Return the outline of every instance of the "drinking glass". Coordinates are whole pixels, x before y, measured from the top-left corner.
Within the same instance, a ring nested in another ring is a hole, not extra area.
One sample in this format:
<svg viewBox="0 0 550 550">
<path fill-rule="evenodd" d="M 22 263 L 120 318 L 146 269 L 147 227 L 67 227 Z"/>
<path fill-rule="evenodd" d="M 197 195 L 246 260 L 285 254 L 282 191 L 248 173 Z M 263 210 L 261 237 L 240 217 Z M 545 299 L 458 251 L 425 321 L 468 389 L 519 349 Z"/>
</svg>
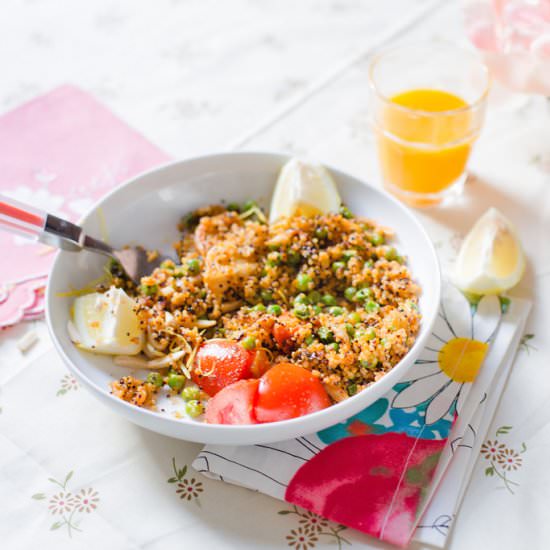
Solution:
<svg viewBox="0 0 550 550">
<path fill-rule="evenodd" d="M 488 69 L 475 53 L 447 43 L 430 42 L 421 44 L 405 45 L 382 52 L 372 60 L 369 73 L 371 118 L 376 137 L 383 183 L 388 190 L 403 201 L 413 206 L 424 206 L 436 204 L 460 191 L 466 178 L 466 166 L 473 144 L 480 132 L 483 123 L 490 81 Z"/>
</svg>

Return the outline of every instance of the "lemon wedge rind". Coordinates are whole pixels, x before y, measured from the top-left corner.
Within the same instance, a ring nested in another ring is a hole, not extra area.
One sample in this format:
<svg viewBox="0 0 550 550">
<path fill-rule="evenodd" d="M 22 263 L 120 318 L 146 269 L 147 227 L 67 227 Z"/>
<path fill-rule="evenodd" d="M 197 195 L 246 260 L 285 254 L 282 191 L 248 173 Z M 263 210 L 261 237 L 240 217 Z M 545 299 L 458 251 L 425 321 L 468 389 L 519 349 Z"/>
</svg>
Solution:
<svg viewBox="0 0 550 550">
<path fill-rule="evenodd" d="M 281 218 L 299 215 L 310 216 L 331 212 L 337 212 L 341 204 L 341 199 L 335 182 L 327 169 L 320 164 L 307 162 L 294 157 L 283 166 L 277 180 L 271 203 L 269 222 L 273 223 Z"/>
<path fill-rule="evenodd" d="M 454 282 L 458 288 L 467 293 L 477 295 L 501 294 L 517 285 L 521 279 L 525 270 L 525 256 L 516 230 L 512 223 L 500 212 L 494 208 L 490 208 L 476 223 L 465 238 L 458 255 L 453 278 Z"/>
<path fill-rule="evenodd" d="M 145 338 L 135 311 L 137 303 L 121 289 L 112 287 L 106 293 L 90 293 L 76 298 L 71 309 L 71 319 L 68 323 L 67 329 L 71 340 L 80 349 L 100 354 L 115 355 L 136 355 L 142 351 Z"/>
</svg>

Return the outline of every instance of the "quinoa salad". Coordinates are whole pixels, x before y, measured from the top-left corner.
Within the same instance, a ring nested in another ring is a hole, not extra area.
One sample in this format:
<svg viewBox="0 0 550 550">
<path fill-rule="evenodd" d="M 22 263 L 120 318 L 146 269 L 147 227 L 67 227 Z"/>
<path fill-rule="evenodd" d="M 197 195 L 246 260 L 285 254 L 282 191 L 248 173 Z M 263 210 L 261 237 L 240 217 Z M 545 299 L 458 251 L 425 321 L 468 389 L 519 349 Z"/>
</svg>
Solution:
<svg viewBox="0 0 550 550">
<path fill-rule="evenodd" d="M 174 245 L 178 261 L 166 260 L 137 286 L 130 281 L 115 262 L 110 263 L 110 285 L 99 285 L 98 292 L 111 292 L 113 287 L 123 290 L 134 302 L 134 311 L 144 337 L 143 354 L 117 357 L 115 362 L 120 365 L 152 370 L 145 379 L 125 375 L 112 383 L 112 394 L 138 406 L 154 408 L 156 394 L 163 386 L 180 393 L 186 401 L 188 415 L 198 417 L 203 413 L 208 400 L 226 386 L 245 378 L 259 379 L 278 364 L 293 365 L 305 371 L 326 393 L 328 404 L 348 399 L 380 379 L 402 359 L 413 345 L 420 326 L 418 303 L 419 288 L 413 280 L 405 259 L 391 244 L 392 232 L 369 219 L 354 216 L 344 205 L 339 212 L 308 217 L 296 216 L 268 224 L 264 213 L 256 203 L 250 201 L 243 205 L 215 205 L 201 208 L 184 217 L 179 227 L 181 238 Z M 232 374 L 232 359 L 239 372 Z M 221 381 L 220 374 L 216 360 L 221 361 Z"/>
</svg>

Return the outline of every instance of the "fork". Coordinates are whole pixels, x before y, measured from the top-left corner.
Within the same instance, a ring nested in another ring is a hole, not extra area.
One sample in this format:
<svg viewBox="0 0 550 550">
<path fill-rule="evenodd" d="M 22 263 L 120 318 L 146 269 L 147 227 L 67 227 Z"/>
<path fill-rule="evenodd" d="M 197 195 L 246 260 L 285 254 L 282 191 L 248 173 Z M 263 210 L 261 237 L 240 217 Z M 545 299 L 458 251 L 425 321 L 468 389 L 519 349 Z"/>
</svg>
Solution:
<svg viewBox="0 0 550 550">
<path fill-rule="evenodd" d="M 160 255 L 149 261 L 149 255 L 143 247 L 127 247 L 120 249 L 116 249 L 101 241 L 86 234 L 81 227 L 71 222 L 36 208 L 0 194 L 0 228 L 30 239 L 36 240 L 50 246 L 72 252 L 78 252 L 85 250 L 98 253 L 118 261 L 127 275 L 134 283 L 139 284 L 141 277 L 148 275 L 165 260 L 170 258 Z"/>
</svg>

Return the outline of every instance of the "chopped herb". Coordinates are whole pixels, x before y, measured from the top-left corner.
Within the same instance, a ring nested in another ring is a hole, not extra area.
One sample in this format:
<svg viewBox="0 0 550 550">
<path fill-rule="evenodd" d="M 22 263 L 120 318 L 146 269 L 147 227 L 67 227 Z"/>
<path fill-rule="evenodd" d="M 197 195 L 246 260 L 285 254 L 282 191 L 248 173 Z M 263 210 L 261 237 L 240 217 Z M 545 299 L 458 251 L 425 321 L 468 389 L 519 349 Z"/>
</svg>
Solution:
<svg viewBox="0 0 550 550">
<path fill-rule="evenodd" d="M 157 284 L 153 284 L 151 285 L 141 285 L 140 289 L 143 295 L 144 294 L 147 296 L 152 296 L 156 294 L 158 292 L 159 288 Z"/>
<path fill-rule="evenodd" d="M 334 335 L 332 331 L 326 327 L 323 326 L 318 329 L 317 334 L 321 342 L 326 344 L 330 343 L 334 341 Z"/>
<path fill-rule="evenodd" d="M 353 218 L 353 214 L 351 212 L 346 206 L 342 205 L 339 211 L 342 216 L 346 219 L 351 219 Z"/>
<path fill-rule="evenodd" d="M 293 250 L 289 250 L 287 253 L 287 262 L 289 265 L 296 266 L 300 264 L 302 259 L 300 253 Z"/>
</svg>

